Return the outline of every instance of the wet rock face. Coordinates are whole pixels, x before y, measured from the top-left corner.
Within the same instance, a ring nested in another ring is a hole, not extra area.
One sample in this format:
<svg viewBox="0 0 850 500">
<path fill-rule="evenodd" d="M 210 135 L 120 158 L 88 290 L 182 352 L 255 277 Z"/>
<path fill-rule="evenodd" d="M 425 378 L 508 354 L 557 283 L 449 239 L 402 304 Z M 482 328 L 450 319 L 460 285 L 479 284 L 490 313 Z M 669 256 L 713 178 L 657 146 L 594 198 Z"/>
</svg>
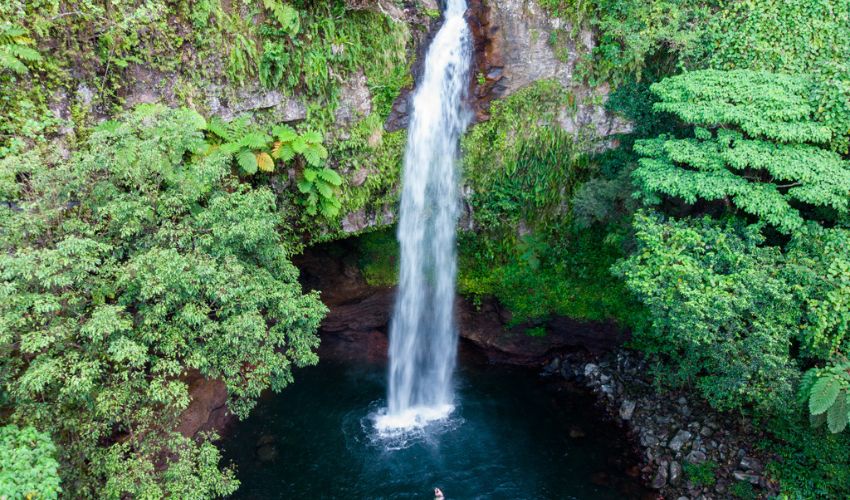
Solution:
<svg viewBox="0 0 850 500">
<path fill-rule="evenodd" d="M 472 88 L 472 105 L 477 121 L 487 120 L 491 100 L 505 97 L 537 81 L 553 79 L 558 81 L 574 96 L 575 109 L 562 109 L 559 120 L 563 129 L 576 135 L 584 131 L 598 138 L 630 131 L 632 124 L 607 112 L 600 103 L 605 101 L 609 92 L 607 84 L 591 89 L 576 78 L 576 69 L 579 58 L 594 47 L 593 32 L 584 29 L 575 37 L 567 35 L 573 30 L 569 24 L 548 14 L 535 1 L 521 0 L 504 0 L 497 2 L 482 0 L 470 0 L 467 17 L 474 37 L 475 58 Z"/>
</svg>

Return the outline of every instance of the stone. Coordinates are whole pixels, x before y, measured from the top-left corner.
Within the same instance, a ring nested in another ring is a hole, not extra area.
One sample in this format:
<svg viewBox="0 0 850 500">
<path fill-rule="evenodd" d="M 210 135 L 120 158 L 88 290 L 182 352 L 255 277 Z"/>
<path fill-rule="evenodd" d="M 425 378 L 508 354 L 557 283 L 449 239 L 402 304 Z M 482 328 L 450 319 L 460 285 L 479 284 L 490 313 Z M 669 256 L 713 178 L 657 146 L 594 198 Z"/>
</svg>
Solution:
<svg viewBox="0 0 850 500">
<path fill-rule="evenodd" d="M 680 430 L 671 440 L 668 445 L 670 449 L 677 452 L 681 450 L 690 440 L 692 438 L 692 434 L 689 432 L 684 430 Z"/>
<path fill-rule="evenodd" d="M 707 457 L 705 453 L 697 450 L 693 450 L 687 455 L 686 459 L 689 463 L 696 464 L 700 464 L 706 461 Z"/>
<path fill-rule="evenodd" d="M 361 70 L 356 73 L 347 79 L 341 89 L 338 108 L 335 113 L 336 125 L 346 127 L 363 117 L 368 116 L 372 109 L 371 102 L 371 95 L 369 91 L 365 74 Z"/>
<path fill-rule="evenodd" d="M 592 363 L 588 363 L 585 367 L 584 370 L 584 374 L 586 377 L 590 377 L 597 374 L 599 369 L 597 365 Z"/>
<path fill-rule="evenodd" d="M 678 485 L 682 478 L 682 466 L 676 461 L 671 461 L 669 468 L 669 480 L 670 484 L 674 485 Z"/>
<path fill-rule="evenodd" d="M 759 474 L 749 473 L 741 471 L 734 471 L 733 476 L 736 480 L 741 481 L 745 481 L 755 485 L 759 484 L 761 477 Z"/>
<path fill-rule="evenodd" d="M 660 489 L 667 485 L 668 477 L 668 464 L 666 461 L 662 461 L 659 465 L 657 471 L 650 484 L 653 489 Z"/>
<path fill-rule="evenodd" d="M 745 470 L 748 470 L 757 472 L 761 472 L 763 469 L 761 462 L 751 457 L 746 456 L 741 459 L 740 463 L 740 467 Z"/>
<path fill-rule="evenodd" d="M 570 428 L 569 433 L 570 438 L 576 439 L 585 437 L 585 432 L 580 428 L 576 426 L 574 426 Z"/>
<path fill-rule="evenodd" d="M 632 418 L 634 411 L 636 407 L 636 402 L 627 399 L 622 402 L 619 412 L 620 417 L 624 420 L 629 420 Z"/>
<path fill-rule="evenodd" d="M 543 374 L 548 376 L 557 373 L 559 370 L 561 361 L 558 357 L 554 358 L 545 365 L 542 370 Z"/>
<path fill-rule="evenodd" d="M 560 372 L 561 376 L 565 379 L 570 380 L 574 375 L 571 364 L 568 359 L 563 359 L 561 363 Z"/>
<path fill-rule="evenodd" d="M 650 434 L 648 434 L 641 437 L 641 445 L 645 447 L 653 447 L 658 445 L 659 441 L 656 437 Z"/>
<path fill-rule="evenodd" d="M 709 427 L 707 426 L 703 426 L 700 430 L 700 435 L 704 437 L 709 437 L 713 434 L 713 430 Z"/>
</svg>

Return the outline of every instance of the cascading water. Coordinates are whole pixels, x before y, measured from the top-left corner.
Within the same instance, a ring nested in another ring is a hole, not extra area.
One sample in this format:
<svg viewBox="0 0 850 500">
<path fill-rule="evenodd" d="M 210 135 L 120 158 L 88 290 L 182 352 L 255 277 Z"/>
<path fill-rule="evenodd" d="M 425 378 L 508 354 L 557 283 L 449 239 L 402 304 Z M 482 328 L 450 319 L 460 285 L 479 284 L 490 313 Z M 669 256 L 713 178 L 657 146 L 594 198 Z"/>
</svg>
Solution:
<svg viewBox="0 0 850 500">
<path fill-rule="evenodd" d="M 413 97 L 413 110 L 405 156 L 398 237 L 401 249 L 399 289 L 390 329 L 388 409 L 376 422 L 378 429 L 402 429 L 421 426 L 430 421 L 447 416 L 453 410 L 452 377 L 456 361 L 457 335 L 453 311 L 456 273 L 455 234 L 458 213 L 457 179 L 455 168 L 459 137 L 467 126 L 470 114 L 464 105 L 468 83 L 471 49 L 470 30 L 464 18 L 466 0 L 447 0 L 443 24 L 427 52 L 423 77 Z"/>
</svg>

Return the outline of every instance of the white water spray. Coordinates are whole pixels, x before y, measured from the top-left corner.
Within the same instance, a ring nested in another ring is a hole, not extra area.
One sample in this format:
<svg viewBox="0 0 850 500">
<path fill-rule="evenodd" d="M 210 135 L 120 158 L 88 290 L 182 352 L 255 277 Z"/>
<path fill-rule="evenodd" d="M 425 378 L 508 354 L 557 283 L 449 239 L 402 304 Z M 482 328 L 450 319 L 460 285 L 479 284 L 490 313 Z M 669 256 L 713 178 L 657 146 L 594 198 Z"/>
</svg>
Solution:
<svg viewBox="0 0 850 500">
<path fill-rule="evenodd" d="M 457 334 L 454 316 L 455 279 L 456 271 L 455 234 L 458 213 L 457 177 L 455 167 L 459 138 L 468 124 L 470 115 L 464 104 L 467 91 L 471 52 L 470 30 L 464 18 L 466 0 L 448 0 L 442 25 L 427 52 L 423 77 L 413 97 L 413 110 L 405 156 L 398 237 L 401 246 L 400 283 L 390 330 L 388 410 L 376 421 L 377 428 L 388 430 L 420 427 L 431 421 L 444 418 L 453 410 L 452 376 L 456 362 Z"/>
</svg>

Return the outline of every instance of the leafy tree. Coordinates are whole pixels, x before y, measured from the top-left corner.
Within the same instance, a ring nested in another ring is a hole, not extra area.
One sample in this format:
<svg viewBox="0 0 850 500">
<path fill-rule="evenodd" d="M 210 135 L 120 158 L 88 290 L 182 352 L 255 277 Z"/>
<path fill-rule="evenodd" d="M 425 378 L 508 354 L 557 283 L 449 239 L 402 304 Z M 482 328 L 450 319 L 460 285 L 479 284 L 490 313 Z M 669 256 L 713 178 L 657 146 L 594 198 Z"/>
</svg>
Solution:
<svg viewBox="0 0 850 500">
<path fill-rule="evenodd" d="M 204 136 L 207 122 L 194 111 L 143 105 L 119 122 L 110 122 L 93 133 L 84 148 L 66 161 L 32 153 L 0 161 L 0 194 L 7 203 L 0 208 L 0 381 L 5 392 L 0 411 L 8 412 L 13 422 L 51 429 L 61 457 L 63 485 L 71 496 L 203 498 L 231 493 L 238 484 L 231 469 L 219 469 L 220 455 L 210 434 L 191 439 L 174 432 L 181 414 L 190 402 L 185 377 L 190 369 L 225 382 L 229 395 L 228 406 L 239 418 L 247 415 L 263 389 L 280 390 L 292 381 L 291 367 L 316 363 L 316 330 L 325 310 L 315 294 L 302 294 L 295 268 L 288 259 L 288 246 L 278 235 L 280 216 L 276 211 L 274 194 L 267 188 L 251 189 L 232 173 L 229 155 L 208 149 Z"/>
<path fill-rule="evenodd" d="M 664 363 L 660 375 L 674 384 L 692 384 L 715 408 L 744 410 L 752 406 L 764 413 L 781 413 L 789 400 L 793 400 L 793 390 L 800 373 L 791 355 L 791 345 L 798 331 L 801 314 L 800 305 L 783 271 L 783 256 L 777 248 L 761 246 L 764 241 L 758 227 L 733 223 L 720 223 L 707 219 L 665 220 L 660 216 L 639 212 L 634 219 L 637 247 L 632 256 L 615 266 L 615 272 L 625 280 L 627 286 L 649 310 L 652 319 L 648 330 L 636 332 L 636 345 Z"/>
<path fill-rule="evenodd" d="M 671 113 L 694 127 L 693 138 L 676 139 L 666 136 L 636 142 L 635 149 L 644 157 L 633 175 L 640 193 L 650 201 L 657 201 L 662 194 L 682 199 L 692 205 L 698 200 L 721 201 L 774 226 L 781 232 L 790 233 L 801 229 L 807 217 L 806 207 L 824 207 L 840 217 L 850 213 L 850 165 L 836 153 L 820 146 L 828 143 L 832 137 L 832 129 L 812 120 L 813 110 L 806 96 L 812 87 L 804 78 L 762 72 L 704 70 L 668 78 L 652 86 L 652 90 L 660 100 L 653 109 Z"/>
<path fill-rule="evenodd" d="M 55 458 L 56 448 L 47 434 L 39 432 L 33 427 L 20 428 L 14 425 L 0 426 L 0 498 L 54 499 L 61 492 L 59 476 L 57 470 L 59 465 Z"/>
</svg>

